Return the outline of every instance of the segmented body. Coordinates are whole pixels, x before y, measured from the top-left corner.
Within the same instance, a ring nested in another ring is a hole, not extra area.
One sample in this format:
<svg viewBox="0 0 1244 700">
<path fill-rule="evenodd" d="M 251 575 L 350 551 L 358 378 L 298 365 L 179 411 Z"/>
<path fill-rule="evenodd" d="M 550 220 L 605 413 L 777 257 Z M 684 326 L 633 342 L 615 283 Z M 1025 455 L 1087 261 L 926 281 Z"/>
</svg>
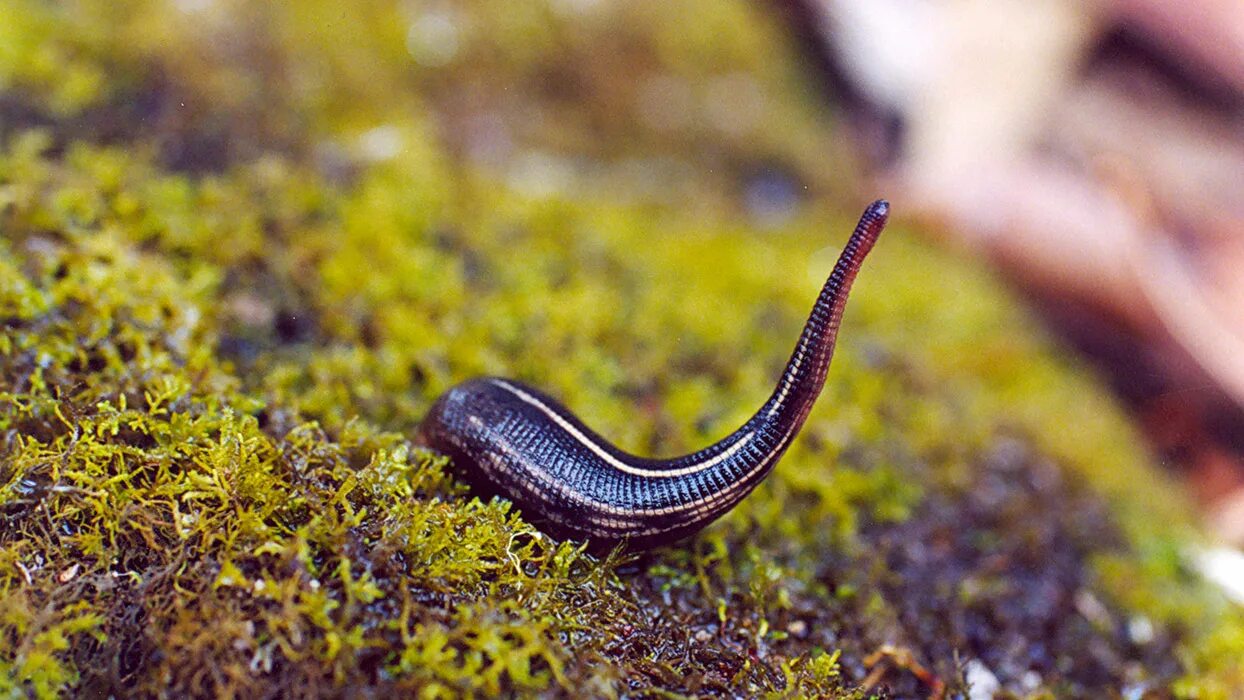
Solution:
<svg viewBox="0 0 1244 700">
<path fill-rule="evenodd" d="M 646 459 L 623 452 L 592 431 L 555 400 L 533 388 L 509 379 L 480 378 L 455 386 L 438 399 L 419 428 L 419 441 L 450 456 L 456 469 L 477 492 L 507 497 L 550 534 L 606 545 L 625 540 L 631 548 L 658 546 L 696 532 L 732 508 L 769 474 L 803 424 L 824 383 L 851 283 L 886 222 L 889 204 L 879 200 L 867 208 L 820 293 L 797 344 L 771 397 L 752 418 L 724 439 L 695 453 L 666 460 Z"/>
</svg>

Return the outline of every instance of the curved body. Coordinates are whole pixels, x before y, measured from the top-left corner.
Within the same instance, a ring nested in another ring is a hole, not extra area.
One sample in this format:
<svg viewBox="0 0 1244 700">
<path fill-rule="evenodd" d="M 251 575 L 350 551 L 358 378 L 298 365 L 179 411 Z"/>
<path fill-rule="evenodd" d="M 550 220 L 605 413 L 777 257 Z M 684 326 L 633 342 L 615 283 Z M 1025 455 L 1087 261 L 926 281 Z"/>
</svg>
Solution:
<svg viewBox="0 0 1244 700">
<path fill-rule="evenodd" d="M 879 200 L 867 208 L 825 284 L 773 394 L 753 417 L 724 439 L 697 452 L 663 461 L 628 455 L 592 431 L 556 401 L 533 388 L 505 378 L 479 378 L 455 386 L 438 399 L 418 429 L 421 443 L 449 455 L 460 474 L 480 495 L 499 495 L 514 501 L 526 516 L 554 536 L 591 540 L 595 546 L 624 541 L 633 548 L 657 546 L 696 532 L 734 506 L 769 474 L 803 424 L 823 386 L 850 286 L 888 217 L 888 203 Z"/>
</svg>

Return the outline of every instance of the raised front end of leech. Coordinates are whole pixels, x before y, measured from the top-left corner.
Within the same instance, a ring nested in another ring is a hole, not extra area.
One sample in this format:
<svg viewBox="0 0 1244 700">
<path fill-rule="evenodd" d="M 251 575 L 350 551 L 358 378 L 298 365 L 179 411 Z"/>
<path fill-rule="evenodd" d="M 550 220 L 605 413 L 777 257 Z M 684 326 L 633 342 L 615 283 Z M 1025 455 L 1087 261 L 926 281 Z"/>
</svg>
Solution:
<svg viewBox="0 0 1244 700">
<path fill-rule="evenodd" d="M 419 442 L 450 456 L 459 475 L 481 496 L 502 496 L 514 502 L 527 518 L 554 536 L 588 540 L 599 548 L 623 541 L 633 548 L 660 546 L 696 532 L 732 508 L 770 473 L 802 426 L 824 384 L 851 284 L 886 223 L 889 205 L 882 199 L 867 207 L 821 291 L 772 396 L 751 419 L 727 437 L 693 454 L 661 461 L 627 454 L 591 430 L 556 400 L 520 382 L 499 378 L 478 378 L 453 387 L 435 403 L 419 428 Z"/>
</svg>

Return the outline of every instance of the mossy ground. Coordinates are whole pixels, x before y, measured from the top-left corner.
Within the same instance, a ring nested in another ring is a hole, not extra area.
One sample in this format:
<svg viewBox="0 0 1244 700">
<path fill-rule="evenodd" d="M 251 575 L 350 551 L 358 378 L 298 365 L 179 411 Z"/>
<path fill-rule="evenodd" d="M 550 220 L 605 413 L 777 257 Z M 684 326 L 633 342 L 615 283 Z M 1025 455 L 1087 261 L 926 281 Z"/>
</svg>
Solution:
<svg viewBox="0 0 1244 700">
<path fill-rule="evenodd" d="M 828 386 L 804 433 L 774 475 L 726 519 L 680 547 L 601 559 L 542 536 L 504 503 L 471 499 L 443 459 L 410 445 L 411 427 L 445 387 L 476 374 L 514 375 L 559 395 L 592 425 L 634 451 L 673 455 L 721 436 L 763 401 L 852 219 L 839 203 L 852 188 L 827 115 L 817 113 L 780 35 L 756 7 L 737 3 L 363 3 L 344 16 L 337 2 L 278 4 L 0 1 L 0 321 L 0 690 L 6 694 L 299 695 L 417 690 L 424 694 L 921 696 L 938 680 L 961 692 L 966 662 L 977 658 L 1017 693 L 1097 696 L 1108 693 L 1227 697 L 1244 689 L 1244 620 L 1192 574 L 1185 555 L 1196 539 L 1183 508 L 1111 401 L 979 269 L 921 245 L 899 226 L 887 233 L 858 282 Z M 803 194 L 777 217 L 741 203 L 774 177 Z M 689 103 L 683 122 L 656 121 L 644 108 L 653 93 Z"/>
</svg>

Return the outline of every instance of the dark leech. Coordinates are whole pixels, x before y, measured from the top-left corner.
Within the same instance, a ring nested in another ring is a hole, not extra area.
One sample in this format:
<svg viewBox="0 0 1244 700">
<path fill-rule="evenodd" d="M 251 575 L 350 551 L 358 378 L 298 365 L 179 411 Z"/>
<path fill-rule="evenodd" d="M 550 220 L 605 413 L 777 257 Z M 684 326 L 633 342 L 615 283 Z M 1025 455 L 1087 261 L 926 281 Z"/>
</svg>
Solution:
<svg viewBox="0 0 1244 700">
<path fill-rule="evenodd" d="M 724 439 L 692 454 L 660 461 L 627 454 L 589 429 L 558 402 L 535 389 L 506 378 L 479 378 L 453 387 L 438 399 L 419 427 L 419 441 L 451 457 L 459 474 L 479 492 L 504 496 L 518 505 L 525 515 L 553 535 L 588 540 L 599 546 L 625 540 L 632 548 L 659 546 L 696 532 L 732 508 L 769 474 L 805 421 L 824 384 L 850 286 L 887 221 L 889 204 L 879 199 L 865 211 L 823 287 L 773 394 L 753 417 Z"/>
</svg>

